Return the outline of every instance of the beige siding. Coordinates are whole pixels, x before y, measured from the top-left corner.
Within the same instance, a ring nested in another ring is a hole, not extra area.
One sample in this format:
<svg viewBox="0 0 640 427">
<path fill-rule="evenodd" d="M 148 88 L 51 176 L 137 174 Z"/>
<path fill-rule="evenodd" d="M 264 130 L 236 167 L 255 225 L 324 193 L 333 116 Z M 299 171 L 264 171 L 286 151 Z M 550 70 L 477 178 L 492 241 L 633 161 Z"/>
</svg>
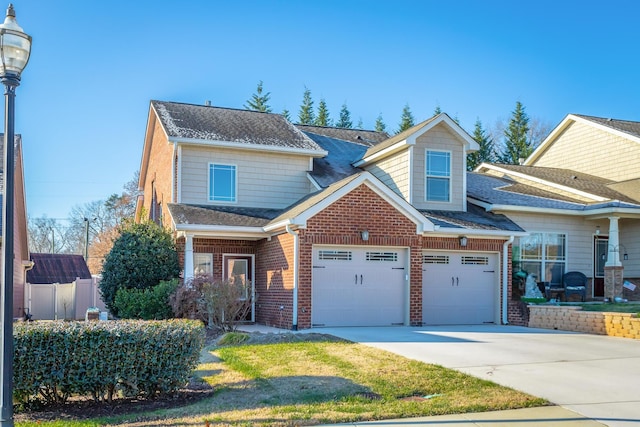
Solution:
<svg viewBox="0 0 640 427">
<path fill-rule="evenodd" d="M 464 188 L 465 162 L 464 142 L 445 125 L 441 123 L 418 138 L 413 151 L 413 205 L 419 209 L 449 210 L 458 211 L 466 210 L 466 188 Z M 449 151 L 451 155 L 451 199 L 450 203 L 442 202 L 427 202 L 425 189 L 426 173 L 425 163 L 427 150 Z"/>
<path fill-rule="evenodd" d="M 640 144 L 580 122 L 574 122 L 565 129 L 540 156 L 533 165 L 538 166 L 572 169 L 577 171 L 618 181 L 626 180 L 640 177 Z"/>
<path fill-rule="evenodd" d="M 539 232 L 544 233 L 564 233 L 567 237 L 567 271 L 581 271 L 589 277 L 593 277 L 594 249 L 594 237 L 596 226 L 600 227 L 601 235 L 608 235 L 609 221 L 606 219 L 594 221 L 576 217 L 556 215 L 515 213 L 510 212 L 507 216 L 528 232 L 533 233 Z M 620 255 L 625 277 L 640 277 L 640 258 L 634 254 L 640 253 L 640 225 L 635 221 L 622 219 L 619 224 L 620 239 L 621 243 Z M 626 249 L 630 257 L 626 261 L 622 259 Z M 515 240 L 514 247 L 519 245 L 519 239 Z"/>
<path fill-rule="evenodd" d="M 264 153 L 254 153 L 244 150 L 236 150 L 223 148 L 197 147 L 186 147 L 182 148 L 180 189 L 181 203 L 208 204 L 217 204 L 208 201 L 208 180 L 209 162 L 235 165 L 237 169 L 237 203 L 233 203 L 234 206 L 269 208 L 283 208 L 291 204 L 307 194 L 309 190 L 309 182 L 306 174 L 310 163 L 307 157 L 284 154 Z"/>
<path fill-rule="evenodd" d="M 379 179 L 392 190 L 408 201 L 409 199 L 409 151 L 407 150 L 391 156 L 371 166 L 366 169 Z"/>
</svg>

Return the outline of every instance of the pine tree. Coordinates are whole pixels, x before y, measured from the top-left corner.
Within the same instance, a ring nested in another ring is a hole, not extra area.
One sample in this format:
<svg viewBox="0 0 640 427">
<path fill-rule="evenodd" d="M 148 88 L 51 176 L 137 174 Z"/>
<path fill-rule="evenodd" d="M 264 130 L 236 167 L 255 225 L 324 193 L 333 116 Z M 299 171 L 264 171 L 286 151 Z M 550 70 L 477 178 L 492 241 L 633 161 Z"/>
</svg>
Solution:
<svg viewBox="0 0 640 427">
<path fill-rule="evenodd" d="M 414 126 L 414 118 L 409 106 L 409 104 L 406 104 L 402 112 L 401 121 L 399 125 L 399 128 L 397 132 L 398 133 L 402 132 Z"/>
<path fill-rule="evenodd" d="M 347 107 L 346 103 L 344 103 L 341 108 L 339 117 L 339 121 L 336 123 L 336 127 L 343 128 L 351 129 L 353 126 L 353 124 L 350 117 L 350 113 Z"/>
<path fill-rule="evenodd" d="M 256 93 L 252 97 L 244 106 L 246 109 L 251 110 L 262 112 L 271 112 L 271 108 L 268 104 L 270 97 L 270 92 L 264 93 L 263 95 L 263 82 L 259 81 L 257 86 Z"/>
<path fill-rule="evenodd" d="M 306 125 L 314 125 L 315 117 L 313 107 L 313 101 L 311 96 L 311 92 L 305 85 L 305 90 L 303 96 L 303 100 L 300 108 L 299 115 L 299 124 Z"/>
<path fill-rule="evenodd" d="M 281 114 L 287 121 L 291 122 L 291 118 L 289 110 L 285 108 L 285 110 L 284 108 Z"/>
<path fill-rule="evenodd" d="M 329 113 L 327 105 L 325 100 L 321 99 L 318 105 L 318 113 L 315 119 L 315 126 L 331 126 L 331 120 L 329 117 Z"/>
<path fill-rule="evenodd" d="M 386 126 L 383 120 L 381 113 L 380 113 L 377 118 L 375 124 L 375 130 L 378 132 L 385 132 L 386 130 Z"/>
<path fill-rule="evenodd" d="M 470 171 L 474 170 L 477 166 L 484 162 L 490 163 L 495 161 L 495 149 L 493 139 L 487 135 L 486 131 L 483 128 L 480 119 L 478 118 L 475 123 L 473 138 L 479 145 L 479 151 L 467 154 L 467 169 Z"/>
<path fill-rule="evenodd" d="M 442 113 L 442 112 L 441 108 L 439 104 L 437 104 L 434 110 L 434 114 L 433 115 L 435 116 Z"/>
<path fill-rule="evenodd" d="M 357 129 L 362 129 L 360 130 L 364 129 L 363 125 L 363 121 L 361 117 L 358 120 L 358 122 L 356 126 Z"/>
<path fill-rule="evenodd" d="M 504 132 L 505 140 L 504 150 L 500 156 L 499 160 L 503 163 L 516 165 L 520 164 L 520 159 L 525 159 L 534 151 L 530 139 L 528 138 L 529 132 L 529 118 L 525 111 L 525 107 L 518 101 L 507 128 Z"/>
</svg>

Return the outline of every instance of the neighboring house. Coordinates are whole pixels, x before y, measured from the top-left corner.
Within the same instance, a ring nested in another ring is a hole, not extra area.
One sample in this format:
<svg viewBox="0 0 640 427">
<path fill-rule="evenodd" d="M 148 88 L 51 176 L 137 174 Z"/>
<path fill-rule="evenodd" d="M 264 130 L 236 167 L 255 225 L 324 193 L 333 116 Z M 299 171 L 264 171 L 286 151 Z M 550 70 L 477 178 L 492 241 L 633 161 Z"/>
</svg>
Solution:
<svg viewBox="0 0 640 427">
<path fill-rule="evenodd" d="M 15 135 L 15 152 L 14 205 L 14 236 L 13 279 L 13 314 L 14 318 L 22 318 L 25 313 L 25 307 L 27 307 L 25 291 L 26 272 L 32 265 L 29 259 L 26 203 L 22 154 L 21 135 Z M 3 213 L 4 177 L 2 160 L 0 162 L 0 187 L 3 191 L 0 194 L 0 230 L 2 226 L 1 218 Z M 0 159 L 4 158 L 4 135 L 0 133 Z M 0 280 L 4 280 L 2 275 Z"/>
<path fill-rule="evenodd" d="M 32 268 L 26 273 L 27 285 L 26 290 L 28 311 L 34 320 L 75 319 L 84 319 L 88 307 L 98 306 L 104 309 L 104 305 L 100 299 L 96 282 L 93 278 L 82 255 L 66 254 L 31 253 Z"/>
<path fill-rule="evenodd" d="M 589 278 L 588 298 L 599 299 L 621 297 L 638 300 L 640 296 L 640 123 L 569 114 L 550 134 L 521 166 L 493 164 L 482 164 L 469 177 L 468 197 L 470 202 L 492 212 L 506 215 L 531 234 L 515 240 L 513 257 L 517 267 L 536 274 L 540 281 L 560 282 L 562 274 L 569 271 L 580 271 Z"/>
<path fill-rule="evenodd" d="M 185 282 L 198 273 L 211 273 L 216 280 L 241 277 L 251 282 L 255 295 L 252 319 L 264 324 L 293 329 L 321 326 L 508 323 L 511 275 L 510 243 L 527 233 L 504 215 L 491 213 L 467 202 L 466 154 L 479 146 L 452 118 L 442 113 L 395 136 L 370 131 L 292 125 L 282 115 L 180 103 L 151 101 L 141 164 L 139 185 L 144 194 L 138 201 L 137 215 L 160 222 L 175 231 Z"/>
</svg>

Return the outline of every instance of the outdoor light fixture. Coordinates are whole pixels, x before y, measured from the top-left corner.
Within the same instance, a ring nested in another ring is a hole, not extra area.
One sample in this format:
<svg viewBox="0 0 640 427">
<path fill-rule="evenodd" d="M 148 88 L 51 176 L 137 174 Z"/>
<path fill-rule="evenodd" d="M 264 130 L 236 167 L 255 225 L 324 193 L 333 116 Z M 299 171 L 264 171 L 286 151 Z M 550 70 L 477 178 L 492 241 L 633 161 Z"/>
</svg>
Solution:
<svg viewBox="0 0 640 427">
<path fill-rule="evenodd" d="M 468 238 L 465 236 L 460 236 L 459 238 L 459 242 L 461 247 L 465 247 L 467 246 Z"/>
<path fill-rule="evenodd" d="M 624 253 L 623 258 L 623 260 L 628 260 L 628 254 L 626 253 Z"/>
<path fill-rule="evenodd" d="M 600 234 L 600 226 L 596 226 L 596 229 L 595 234 L 598 235 Z"/>
<path fill-rule="evenodd" d="M 368 230 L 364 230 L 360 232 L 361 236 L 361 239 L 364 241 L 368 241 L 369 239 L 369 232 Z"/>
<path fill-rule="evenodd" d="M 0 426 L 13 426 L 13 353 L 13 269 L 14 247 L 14 192 L 15 172 L 14 167 L 15 145 L 15 89 L 20 83 L 21 74 L 29 60 L 32 40 L 16 22 L 13 5 L 9 4 L 4 23 L 0 25 L 0 80 L 5 86 L 4 154 L 3 164 L 4 184 L 2 220 L 2 269 L 3 279 L 1 287 L 2 327 L 2 337 L 0 345 Z"/>
</svg>

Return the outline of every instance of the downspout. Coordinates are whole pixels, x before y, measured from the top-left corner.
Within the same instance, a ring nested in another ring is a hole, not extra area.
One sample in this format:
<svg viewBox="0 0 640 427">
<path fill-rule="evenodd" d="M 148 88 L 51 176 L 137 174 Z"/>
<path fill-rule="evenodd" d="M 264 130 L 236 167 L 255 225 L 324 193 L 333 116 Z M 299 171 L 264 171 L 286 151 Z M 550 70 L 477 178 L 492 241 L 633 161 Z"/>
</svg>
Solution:
<svg viewBox="0 0 640 427">
<path fill-rule="evenodd" d="M 292 324 L 292 330 L 298 330 L 298 270 L 299 248 L 299 235 L 291 229 L 289 223 L 286 226 L 286 231 L 294 237 L 294 243 L 293 266 L 293 301 Z"/>
<path fill-rule="evenodd" d="M 515 240 L 513 234 L 503 245 L 503 282 L 502 315 L 502 324 L 507 326 L 508 322 L 508 288 L 509 284 L 508 277 L 508 248 L 510 244 Z"/>
</svg>

